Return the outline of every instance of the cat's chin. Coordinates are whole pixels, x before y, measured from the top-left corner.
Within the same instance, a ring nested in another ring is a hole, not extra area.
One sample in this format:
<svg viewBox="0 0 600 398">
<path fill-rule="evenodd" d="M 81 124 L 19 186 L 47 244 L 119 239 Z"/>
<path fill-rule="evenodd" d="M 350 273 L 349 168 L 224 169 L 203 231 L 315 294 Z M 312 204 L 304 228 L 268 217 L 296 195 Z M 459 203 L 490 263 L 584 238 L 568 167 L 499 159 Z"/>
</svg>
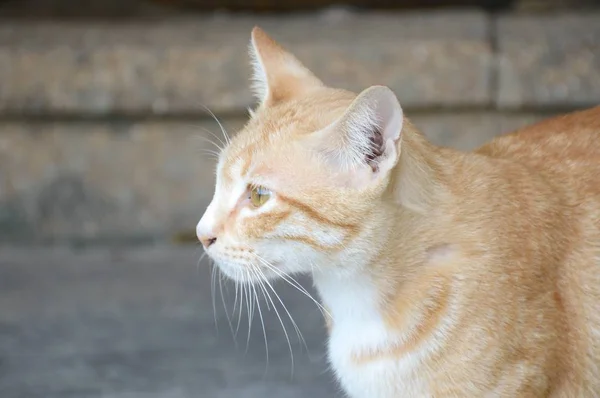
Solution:
<svg viewBox="0 0 600 398">
<path fill-rule="evenodd" d="M 275 271 L 263 268 L 251 270 L 250 266 L 238 264 L 232 264 L 225 262 L 221 262 L 215 261 L 215 266 L 228 278 L 236 282 L 250 284 L 261 281 L 268 280 L 275 280 L 281 278 L 281 271 Z M 273 267 L 277 266 L 277 263 L 270 266 Z"/>
</svg>

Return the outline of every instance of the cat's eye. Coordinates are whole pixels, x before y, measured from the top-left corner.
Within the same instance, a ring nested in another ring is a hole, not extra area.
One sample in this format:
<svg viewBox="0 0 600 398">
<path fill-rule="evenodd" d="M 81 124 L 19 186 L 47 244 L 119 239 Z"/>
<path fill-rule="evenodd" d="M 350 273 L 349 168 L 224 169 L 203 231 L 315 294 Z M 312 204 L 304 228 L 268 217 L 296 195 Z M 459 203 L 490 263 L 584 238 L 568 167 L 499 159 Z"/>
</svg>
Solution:
<svg viewBox="0 0 600 398">
<path fill-rule="evenodd" d="M 250 186 L 250 201 L 254 207 L 260 207 L 270 199 L 271 195 L 270 191 L 264 187 L 260 186 Z"/>
</svg>

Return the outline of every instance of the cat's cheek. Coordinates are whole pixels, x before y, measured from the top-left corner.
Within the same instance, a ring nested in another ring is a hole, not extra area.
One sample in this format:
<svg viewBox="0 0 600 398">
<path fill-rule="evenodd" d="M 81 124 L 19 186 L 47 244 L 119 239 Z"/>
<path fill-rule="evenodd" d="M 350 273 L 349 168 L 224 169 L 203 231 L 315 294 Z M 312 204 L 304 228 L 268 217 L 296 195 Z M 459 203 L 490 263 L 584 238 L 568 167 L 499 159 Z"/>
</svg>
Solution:
<svg viewBox="0 0 600 398">
<path fill-rule="evenodd" d="M 295 244 L 297 245 L 290 245 L 285 252 L 285 262 L 282 263 L 282 267 L 287 273 L 307 274 L 311 273 L 314 269 L 324 262 L 322 254 L 316 251 L 311 247 Z"/>
</svg>

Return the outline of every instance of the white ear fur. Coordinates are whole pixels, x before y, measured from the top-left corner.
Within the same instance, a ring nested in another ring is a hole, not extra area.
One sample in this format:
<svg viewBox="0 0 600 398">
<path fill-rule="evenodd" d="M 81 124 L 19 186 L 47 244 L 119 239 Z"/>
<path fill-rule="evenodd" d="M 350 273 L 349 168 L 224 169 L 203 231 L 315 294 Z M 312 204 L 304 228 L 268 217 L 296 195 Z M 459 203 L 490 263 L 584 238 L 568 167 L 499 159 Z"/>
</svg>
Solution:
<svg viewBox="0 0 600 398">
<path fill-rule="evenodd" d="M 260 105 L 270 100 L 275 101 L 304 92 L 316 87 L 320 87 L 324 84 L 309 71 L 305 66 L 270 37 L 260 27 L 256 27 L 252 30 L 249 50 L 253 72 L 251 88 Z"/>
<path fill-rule="evenodd" d="M 259 53 L 255 39 L 254 29 L 253 31 L 249 45 L 249 49 L 250 61 L 252 69 L 251 84 L 251 89 L 256 99 L 262 104 L 266 99 L 269 91 L 268 86 L 267 76 L 264 65 Z"/>
<path fill-rule="evenodd" d="M 320 152 L 324 153 L 328 161 L 332 163 L 342 171 L 359 170 L 363 171 L 367 170 L 372 177 L 384 174 L 396 165 L 398 158 L 398 143 L 403 125 L 403 111 L 395 95 L 389 88 L 382 86 L 373 86 L 361 92 L 340 118 L 330 126 L 313 134 L 311 138 Z"/>
</svg>

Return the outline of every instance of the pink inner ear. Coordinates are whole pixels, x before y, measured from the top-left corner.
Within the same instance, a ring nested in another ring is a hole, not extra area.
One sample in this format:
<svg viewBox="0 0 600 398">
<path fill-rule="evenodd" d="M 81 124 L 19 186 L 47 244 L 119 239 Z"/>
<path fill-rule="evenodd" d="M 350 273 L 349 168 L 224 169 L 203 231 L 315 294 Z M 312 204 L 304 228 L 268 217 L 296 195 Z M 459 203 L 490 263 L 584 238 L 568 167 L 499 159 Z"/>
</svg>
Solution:
<svg viewBox="0 0 600 398">
<path fill-rule="evenodd" d="M 356 99 L 354 104 L 349 109 L 346 116 L 346 122 L 347 132 L 350 136 L 347 142 L 358 147 L 349 149 L 354 152 L 363 153 L 364 157 L 360 160 L 370 166 L 374 172 L 379 171 L 381 158 L 387 148 L 387 141 L 395 142 L 398 140 L 402 126 L 402 111 L 392 91 L 385 87 L 373 87 L 366 90 Z"/>
<path fill-rule="evenodd" d="M 365 168 L 371 172 L 378 172 L 390 167 L 390 164 L 396 161 L 395 156 L 387 156 L 388 142 L 394 144 L 399 140 L 403 117 L 401 108 L 391 90 L 385 87 L 373 87 L 362 92 L 348 107 L 342 116 L 336 121 L 324 129 L 314 133 L 309 138 L 312 146 L 319 152 L 325 156 L 326 161 L 343 172 Z"/>
<path fill-rule="evenodd" d="M 383 135 L 377 127 L 373 132 L 370 138 L 371 144 L 370 150 L 367 154 L 365 158 L 366 163 L 370 166 L 373 172 L 378 172 L 379 168 L 377 160 L 383 153 L 385 149 L 384 144 Z"/>
</svg>

